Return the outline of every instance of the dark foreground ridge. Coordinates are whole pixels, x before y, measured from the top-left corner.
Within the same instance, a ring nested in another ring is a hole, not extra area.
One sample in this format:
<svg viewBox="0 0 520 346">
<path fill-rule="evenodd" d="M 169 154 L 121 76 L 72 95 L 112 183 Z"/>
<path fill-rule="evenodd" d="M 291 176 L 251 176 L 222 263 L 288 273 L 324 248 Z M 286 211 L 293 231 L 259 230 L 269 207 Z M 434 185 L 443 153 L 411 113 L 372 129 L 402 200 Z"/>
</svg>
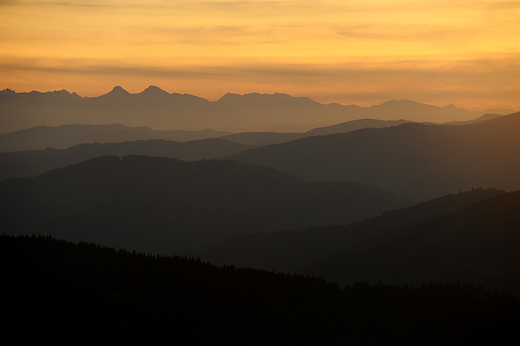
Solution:
<svg viewBox="0 0 520 346">
<path fill-rule="evenodd" d="M 516 335 L 520 322 L 520 304 L 517 299 L 461 284 L 431 284 L 418 287 L 357 283 L 342 289 L 321 279 L 249 269 L 240 269 L 230 266 L 220 268 L 193 258 L 153 256 L 106 248 L 90 243 L 75 244 L 46 237 L 12 237 L 0 236 L 0 255 L 4 270 L 3 277 L 4 297 L 15 303 L 7 305 L 4 314 L 9 318 L 4 330 L 22 342 L 29 335 L 37 335 L 42 340 L 51 339 L 59 344 L 66 343 L 110 342 L 155 345 L 169 344 L 190 345 L 222 343 L 233 344 L 353 344 L 357 345 L 450 344 L 477 342 L 504 343 Z M 16 330 L 26 331 L 20 335 Z"/>
</svg>

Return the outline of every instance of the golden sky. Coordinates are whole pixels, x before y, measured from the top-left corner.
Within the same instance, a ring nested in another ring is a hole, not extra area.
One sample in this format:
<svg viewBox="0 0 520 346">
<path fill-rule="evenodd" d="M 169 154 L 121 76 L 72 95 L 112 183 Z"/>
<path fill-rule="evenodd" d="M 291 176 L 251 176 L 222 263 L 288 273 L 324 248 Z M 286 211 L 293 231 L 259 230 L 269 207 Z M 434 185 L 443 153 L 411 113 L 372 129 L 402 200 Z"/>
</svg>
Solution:
<svg viewBox="0 0 520 346">
<path fill-rule="evenodd" d="M 169 92 L 188 93 L 214 100 L 227 93 L 285 93 L 295 96 L 308 96 L 319 102 L 366 105 L 377 104 L 393 99 L 407 99 L 442 106 L 453 104 L 473 110 L 500 107 L 520 110 L 520 1 L 434 0 L 292 1 L 176 0 L 19 0 L 0 0 L 0 89 L 9 88 L 19 92 L 36 90 L 47 91 L 66 89 L 84 96 L 99 96 L 119 85 L 132 93 L 140 92 L 149 85 L 155 85 Z"/>
</svg>

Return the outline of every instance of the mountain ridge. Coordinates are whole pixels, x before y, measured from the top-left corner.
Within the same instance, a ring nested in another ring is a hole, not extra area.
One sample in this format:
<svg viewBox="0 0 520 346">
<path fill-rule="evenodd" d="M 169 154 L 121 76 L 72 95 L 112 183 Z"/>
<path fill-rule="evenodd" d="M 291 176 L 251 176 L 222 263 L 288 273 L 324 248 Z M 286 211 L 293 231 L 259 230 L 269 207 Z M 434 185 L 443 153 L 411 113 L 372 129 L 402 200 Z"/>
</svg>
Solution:
<svg viewBox="0 0 520 346">
<path fill-rule="evenodd" d="M 131 94 L 118 85 L 109 92 L 98 97 L 83 97 L 65 90 L 48 92 L 17 93 L 9 89 L 0 90 L 0 115 L 3 119 L 0 129 L 0 133 L 10 132 L 40 125 L 55 126 L 65 124 L 78 124 L 120 123 L 129 126 L 147 126 L 171 130 L 198 130 L 210 128 L 220 131 L 235 132 L 257 131 L 264 128 L 286 125 L 299 126 L 331 125 L 362 118 L 373 118 L 383 120 L 405 119 L 418 122 L 428 121 L 437 123 L 470 120 L 489 112 L 481 112 L 469 111 L 462 108 L 441 107 L 409 101 L 390 101 L 377 105 L 362 107 L 354 105 L 322 104 L 307 97 L 296 97 L 281 93 L 267 94 L 252 93 L 240 95 L 228 93 L 215 102 L 189 94 L 169 93 L 153 85 L 139 93 Z M 508 110 L 498 110 L 499 113 L 508 113 Z"/>
<path fill-rule="evenodd" d="M 520 191 L 513 191 L 488 198 L 459 210 L 401 231 L 399 235 L 389 237 L 378 244 L 374 243 L 354 251 L 340 251 L 309 266 L 302 271 L 309 275 L 318 275 L 332 281 L 337 281 L 343 284 L 353 279 L 371 282 L 379 280 L 390 283 L 405 282 L 413 284 L 423 283 L 431 280 L 435 282 L 456 280 L 472 283 L 486 288 L 520 296 L 520 278 L 516 269 L 520 262 L 520 257 L 517 251 L 520 241 L 518 209 L 520 205 Z"/>
<path fill-rule="evenodd" d="M 234 236 L 207 248 L 197 255 L 218 265 L 231 265 L 302 274 L 322 278 L 340 285 L 349 285 L 359 280 L 373 284 L 380 283 L 424 285 L 430 282 L 466 282 L 475 285 L 482 285 L 485 289 L 520 296 L 520 277 L 517 270 L 520 260 L 517 249 L 520 244 L 520 218 L 518 212 L 520 205 L 520 191 L 506 192 L 494 189 L 476 189 L 449 195 L 401 209 L 386 212 L 377 217 L 348 225 L 329 226 Z"/>
<path fill-rule="evenodd" d="M 234 234 L 258 232 L 311 225 L 343 224 L 380 214 L 384 211 L 410 205 L 410 201 L 377 188 L 353 182 L 328 183 L 322 182 L 305 182 L 291 175 L 270 168 L 243 164 L 235 161 L 217 160 L 203 160 L 188 162 L 170 158 L 129 155 L 121 158 L 114 156 L 103 156 L 46 172 L 33 178 L 11 178 L 0 181 L 0 212 L 3 229 L 16 234 L 42 233 L 73 240 L 93 241 L 98 243 L 154 253 L 173 254 L 190 249 L 197 249 Z"/>
<path fill-rule="evenodd" d="M 495 197 L 506 192 L 495 189 L 484 189 L 480 188 L 448 195 L 403 208 L 389 211 L 370 219 L 347 225 L 332 225 L 324 227 L 309 227 L 298 230 L 285 230 L 260 234 L 238 235 L 224 240 L 205 249 L 196 255 L 217 265 L 233 265 L 241 267 L 252 267 L 267 270 L 275 269 L 284 272 L 302 272 L 313 263 L 317 263 L 324 258 L 332 257 L 339 252 L 356 251 L 364 248 L 369 244 L 374 244 L 383 242 L 388 238 L 419 225 L 430 222 L 440 217 L 448 215 L 476 204 L 484 200 Z"/>
<path fill-rule="evenodd" d="M 114 143 L 137 140 L 159 139 L 184 142 L 203 139 L 221 137 L 232 133 L 226 132 L 222 132 L 206 129 L 195 131 L 180 130 L 176 131 L 160 130 L 154 130 L 147 126 L 131 127 L 120 124 L 115 123 L 111 124 L 89 125 L 91 124 L 71 124 L 61 125 L 53 127 L 44 125 L 25 129 L 4 134 L 0 134 L 0 152 L 10 152 L 28 150 L 41 150 L 49 148 L 64 149 L 75 145 L 87 143 Z"/>
<path fill-rule="evenodd" d="M 127 141 L 116 143 L 89 143 L 77 144 L 66 149 L 59 149 L 33 150 L 14 152 L 0 153 L 0 180 L 12 177 L 33 177 L 47 171 L 101 156 L 114 155 L 121 157 L 134 154 L 181 159 L 185 161 L 195 161 L 205 159 L 216 159 L 229 154 L 239 152 L 254 147 L 250 145 L 237 143 L 218 138 L 204 138 L 199 140 L 180 142 L 157 139 Z"/>
<path fill-rule="evenodd" d="M 476 123 L 463 125 L 428 125 L 417 123 L 407 123 L 396 126 L 383 128 L 368 128 L 342 133 L 301 138 L 286 143 L 276 144 L 250 149 L 225 158 L 247 163 L 268 166 L 293 174 L 305 180 L 334 181 L 351 180 L 378 187 L 418 202 L 476 187 L 494 187 L 509 191 L 520 189 L 520 183 L 517 178 L 520 174 L 520 163 L 517 158 L 520 151 L 520 140 L 516 131 L 520 126 L 520 112 Z"/>
</svg>

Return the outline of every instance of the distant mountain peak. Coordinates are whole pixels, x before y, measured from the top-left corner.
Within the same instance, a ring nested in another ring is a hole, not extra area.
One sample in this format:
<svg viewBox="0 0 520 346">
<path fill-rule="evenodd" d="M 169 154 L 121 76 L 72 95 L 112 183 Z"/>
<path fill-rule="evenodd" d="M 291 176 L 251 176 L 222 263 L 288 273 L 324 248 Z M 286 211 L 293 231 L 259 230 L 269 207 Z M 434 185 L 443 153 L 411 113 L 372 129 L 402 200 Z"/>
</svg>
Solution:
<svg viewBox="0 0 520 346">
<path fill-rule="evenodd" d="M 47 93 L 55 95 L 63 96 L 64 97 L 73 95 L 66 90 L 64 89 L 61 90 L 55 90 L 51 92 L 47 92 Z"/>
<path fill-rule="evenodd" d="M 0 91 L 0 94 L 6 94 L 13 95 L 17 93 L 15 91 L 8 88 L 5 89 Z"/>
<path fill-rule="evenodd" d="M 303 97 L 293 96 L 288 94 L 282 93 L 275 93 L 271 94 L 267 93 L 259 93 L 255 92 L 244 94 L 240 94 L 232 93 L 228 92 L 216 102 L 236 102 L 236 101 L 244 103 L 251 102 L 270 102 L 275 104 L 279 104 L 285 102 L 305 102 L 315 104 L 320 104 L 308 97 Z"/>
<path fill-rule="evenodd" d="M 164 95 L 170 95 L 169 93 L 158 87 L 153 85 L 151 85 L 145 89 L 141 94 L 147 94 Z"/>
<path fill-rule="evenodd" d="M 407 104 L 421 104 L 418 102 L 405 99 L 399 99 L 401 100 L 395 99 L 394 99 L 383 103 L 382 104 L 382 105 L 389 104 L 400 104 L 398 105 Z"/>
<path fill-rule="evenodd" d="M 122 95 L 127 95 L 130 93 L 124 89 L 120 86 L 116 86 L 107 94 Z"/>
</svg>

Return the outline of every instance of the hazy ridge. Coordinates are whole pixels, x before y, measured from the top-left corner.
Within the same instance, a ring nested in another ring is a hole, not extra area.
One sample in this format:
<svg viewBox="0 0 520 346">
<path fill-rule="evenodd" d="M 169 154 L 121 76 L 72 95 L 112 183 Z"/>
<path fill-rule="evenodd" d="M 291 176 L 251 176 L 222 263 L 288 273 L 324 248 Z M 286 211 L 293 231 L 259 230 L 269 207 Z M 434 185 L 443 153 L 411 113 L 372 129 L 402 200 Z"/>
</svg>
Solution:
<svg viewBox="0 0 520 346">
<path fill-rule="evenodd" d="M 161 131 L 153 130 L 146 126 L 140 127 L 131 127 L 118 124 L 100 125 L 70 124 L 53 127 L 49 126 L 41 126 L 29 128 L 4 134 L 0 134 L 0 152 L 8 152 L 30 150 L 43 150 L 48 148 L 63 149 L 80 144 L 91 143 L 114 143 L 130 141 L 158 139 L 185 142 L 196 140 L 219 137 L 229 134 L 208 129 L 199 131 Z"/>
<path fill-rule="evenodd" d="M 289 230 L 270 233 L 235 236 L 206 249 L 200 256 L 204 259 L 220 265 L 227 264 L 286 272 L 297 272 L 324 278 L 345 285 L 361 279 L 375 285 L 379 281 L 394 284 L 408 283 L 418 285 L 430 282 L 469 282 L 486 288 L 520 296 L 520 276 L 515 269 L 520 263 L 520 257 L 517 252 L 520 241 L 520 217 L 518 213 L 520 206 L 520 192 L 507 193 L 493 189 L 477 189 L 446 196 L 402 209 L 387 212 L 375 218 L 344 226 L 310 227 L 300 230 Z"/>
<path fill-rule="evenodd" d="M 499 195 L 482 201 L 466 208 L 407 229 L 402 229 L 384 238 L 348 251 L 340 251 L 309 266 L 302 271 L 308 274 L 316 275 L 343 284 L 359 280 L 365 280 L 372 283 L 380 281 L 392 284 L 403 283 L 418 284 L 430 281 L 437 282 L 470 282 L 490 290 L 496 290 L 520 296 L 520 276 L 516 269 L 520 264 L 518 249 L 520 245 L 520 192 L 516 191 Z"/>
<path fill-rule="evenodd" d="M 0 129 L 0 134 L 43 125 L 52 126 L 67 124 L 98 124 L 117 123 L 133 127 L 146 126 L 170 130 L 202 130 L 210 128 L 214 130 L 230 132 L 263 131 L 267 128 L 276 132 L 276 127 L 283 127 L 283 132 L 287 132 L 287 126 L 307 126 L 309 130 L 317 127 L 337 124 L 352 120 L 367 118 L 383 120 L 405 119 L 416 122 L 432 122 L 436 123 L 471 120 L 488 113 L 508 114 L 514 111 L 498 109 L 479 112 L 465 110 L 452 105 L 444 107 L 433 106 L 405 100 L 396 100 L 368 107 L 360 107 L 355 105 L 321 104 L 305 97 L 294 97 L 283 94 L 227 94 L 217 101 L 211 101 L 191 95 L 174 93 L 170 94 L 157 87 L 151 86 L 141 93 L 131 94 L 120 87 L 116 87 L 110 92 L 102 96 L 89 98 L 70 93 L 65 90 L 43 93 L 34 91 L 29 93 L 17 93 L 8 89 L 0 91 L 0 115 L 3 119 Z"/>
<path fill-rule="evenodd" d="M 463 126 L 447 125 L 434 126 L 415 123 L 411 123 L 380 129 L 373 128 L 329 135 L 308 137 L 285 143 L 256 148 L 226 157 L 246 163 L 267 166 L 289 173 L 309 181 L 356 181 L 369 185 L 373 185 L 418 202 L 478 187 L 493 187 L 510 191 L 520 189 L 520 162 L 517 157 L 520 150 L 520 138 L 517 133 L 520 126 L 520 112 L 497 118 Z"/>
<path fill-rule="evenodd" d="M 290 228 L 299 228 L 312 225 L 345 224 L 375 216 L 385 211 L 410 205 L 409 201 L 376 188 L 352 182 L 331 183 L 307 182 L 269 168 L 246 165 L 233 161 L 216 160 L 188 162 L 166 158 L 139 156 L 134 155 L 122 157 L 105 156 L 51 171 L 33 178 L 12 178 L 0 182 L 0 212 L 5 231 L 12 235 L 39 233 L 76 241 L 91 241 L 106 245 L 156 253 L 174 254 L 189 249 L 200 249 L 232 235 Z"/>
<path fill-rule="evenodd" d="M 231 154 L 237 153 L 251 148 L 254 146 L 236 143 L 217 138 L 210 138 L 186 142 L 180 142 L 161 140 L 146 140 L 115 143 L 90 143 L 80 144 L 64 149 L 33 150 L 14 152 L 0 153 L 0 180 L 12 177 L 32 177 L 54 169 L 81 162 L 90 159 L 102 156 L 113 155 L 121 157 L 127 155 L 141 155 L 173 158 L 188 161 L 195 161 L 205 159 L 216 159 Z"/>
</svg>

